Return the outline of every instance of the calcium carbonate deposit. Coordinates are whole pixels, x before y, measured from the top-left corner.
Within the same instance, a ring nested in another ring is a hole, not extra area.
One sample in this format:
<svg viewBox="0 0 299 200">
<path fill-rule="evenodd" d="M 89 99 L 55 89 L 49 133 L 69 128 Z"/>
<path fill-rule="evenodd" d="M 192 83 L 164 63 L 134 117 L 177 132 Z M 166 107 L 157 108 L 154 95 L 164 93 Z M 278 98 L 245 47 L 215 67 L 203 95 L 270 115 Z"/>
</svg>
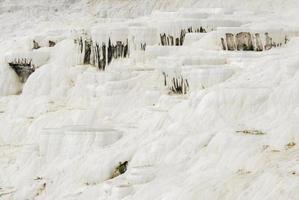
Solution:
<svg viewBox="0 0 299 200">
<path fill-rule="evenodd" d="M 0 0 L 0 200 L 232 200 L 299 200 L 299 0 L 90 0 Z"/>
</svg>

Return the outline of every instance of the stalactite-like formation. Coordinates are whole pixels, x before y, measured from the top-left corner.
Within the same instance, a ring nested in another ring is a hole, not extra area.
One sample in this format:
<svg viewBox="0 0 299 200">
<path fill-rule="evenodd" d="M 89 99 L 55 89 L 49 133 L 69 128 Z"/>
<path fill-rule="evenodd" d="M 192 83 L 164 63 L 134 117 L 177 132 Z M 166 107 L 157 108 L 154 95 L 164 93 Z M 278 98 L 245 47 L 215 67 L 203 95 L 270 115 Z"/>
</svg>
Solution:
<svg viewBox="0 0 299 200">
<path fill-rule="evenodd" d="M 108 64 L 110 64 L 112 60 L 113 54 L 113 52 L 110 38 L 109 37 L 108 48 Z"/>
<path fill-rule="evenodd" d="M 227 46 L 227 50 L 232 51 L 233 51 L 237 48 L 235 48 L 235 44 L 234 35 L 231 33 L 226 33 L 226 40 Z"/>
<path fill-rule="evenodd" d="M 270 37 L 269 33 L 265 32 L 265 37 L 264 46 L 259 33 L 252 34 L 248 32 L 241 32 L 236 34 L 230 33 L 226 33 L 225 35 L 225 39 L 221 37 L 221 41 L 222 49 L 224 50 L 233 51 L 237 50 L 238 51 L 258 51 L 269 50 L 273 48 L 274 47 L 278 47 L 282 45 L 282 43 L 275 42 L 272 37 Z"/>
<path fill-rule="evenodd" d="M 91 52 L 92 44 L 92 40 L 85 40 L 84 43 L 84 58 L 83 63 L 86 64 L 91 64 Z"/>
<path fill-rule="evenodd" d="M 189 84 L 187 79 L 183 79 L 182 77 L 176 78 L 175 76 L 172 80 L 172 84 L 170 88 L 173 93 L 178 94 L 187 94 L 187 92 L 189 89 Z"/>
<path fill-rule="evenodd" d="M 266 39 L 264 49 L 267 50 L 268 50 L 275 46 L 273 42 L 271 36 L 270 38 L 269 33 L 266 32 L 265 35 Z"/>
<path fill-rule="evenodd" d="M 110 39 L 109 38 L 108 53 L 108 63 L 110 63 L 112 59 L 112 58 L 116 59 L 121 58 L 125 58 L 129 57 L 129 52 L 128 41 L 127 39 L 125 43 L 122 41 L 116 41 L 115 44 L 112 44 Z M 109 61 L 110 59 L 110 62 Z"/>
<path fill-rule="evenodd" d="M 186 33 L 185 29 L 183 29 L 182 31 L 181 29 L 180 38 L 180 46 L 182 46 L 183 45 Z"/>
<path fill-rule="evenodd" d="M 28 78 L 35 70 L 35 68 L 33 64 L 32 63 L 32 59 L 22 58 L 17 58 L 19 59 L 14 59 L 14 60 L 8 63 L 11 68 L 16 72 L 19 77 L 21 82 L 24 83 Z"/>
<path fill-rule="evenodd" d="M 146 43 L 141 43 L 141 48 L 139 48 L 143 51 L 147 50 L 146 49 Z"/>
<path fill-rule="evenodd" d="M 166 39 L 166 34 L 164 33 L 165 34 L 160 34 L 161 45 L 164 46 L 168 45 L 167 44 Z"/>
<path fill-rule="evenodd" d="M 162 73 L 164 77 L 164 86 L 167 86 L 167 77 L 168 75 L 164 72 Z"/>
<path fill-rule="evenodd" d="M 260 38 L 260 34 L 259 33 L 255 33 L 256 42 L 255 46 L 256 44 L 256 51 L 263 51 L 263 46 L 262 42 Z"/>
<path fill-rule="evenodd" d="M 176 38 L 176 41 L 175 45 L 178 46 L 180 45 L 180 41 L 179 38 Z"/>
<path fill-rule="evenodd" d="M 187 94 L 189 90 L 189 83 L 187 79 L 185 79 L 181 76 L 177 77 L 173 77 L 169 79 L 169 75 L 164 72 L 163 71 L 164 82 L 164 86 L 168 87 L 171 92 L 171 93 L 185 95 L 183 94 Z"/>
<path fill-rule="evenodd" d="M 98 42 L 94 41 L 88 37 L 84 39 L 81 37 L 74 41 L 77 45 L 79 48 L 79 53 L 80 57 L 79 64 L 89 64 L 93 65 L 97 67 L 101 70 L 105 70 L 107 66 L 111 63 L 113 59 L 125 58 L 129 57 L 129 49 L 128 40 L 124 41 L 117 41 L 113 43 L 112 42 L 110 38 L 109 39 L 107 43 L 103 42 L 100 45 Z M 145 50 L 146 44 L 142 44 L 141 48 Z"/>
<path fill-rule="evenodd" d="M 221 38 L 222 49 L 225 50 L 226 50 L 226 46 L 225 43 L 224 38 Z"/>
<path fill-rule="evenodd" d="M 94 54 L 93 55 L 94 65 L 100 69 L 101 70 L 105 70 L 107 62 L 107 58 L 106 45 L 105 43 L 102 43 L 101 47 L 98 43 L 95 43 L 94 47 L 93 45 L 93 50 Z"/>
<path fill-rule="evenodd" d="M 184 43 L 185 37 L 187 32 L 188 33 L 194 33 L 192 32 L 199 33 L 206 33 L 206 30 L 201 26 L 200 28 L 194 29 L 192 26 L 186 29 L 182 29 L 180 32 L 180 33 L 179 37 L 175 37 L 171 35 L 167 35 L 166 33 L 160 34 L 160 44 L 163 46 L 182 46 Z"/>
<path fill-rule="evenodd" d="M 199 32 L 202 33 L 206 33 L 206 30 L 202 27 L 201 26 Z"/>
<path fill-rule="evenodd" d="M 251 35 L 250 33 L 246 32 L 241 32 L 235 35 L 236 39 L 237 49 L 239 51 L 253 51 L 254 49 L 252 42 Z"/>
</svg>

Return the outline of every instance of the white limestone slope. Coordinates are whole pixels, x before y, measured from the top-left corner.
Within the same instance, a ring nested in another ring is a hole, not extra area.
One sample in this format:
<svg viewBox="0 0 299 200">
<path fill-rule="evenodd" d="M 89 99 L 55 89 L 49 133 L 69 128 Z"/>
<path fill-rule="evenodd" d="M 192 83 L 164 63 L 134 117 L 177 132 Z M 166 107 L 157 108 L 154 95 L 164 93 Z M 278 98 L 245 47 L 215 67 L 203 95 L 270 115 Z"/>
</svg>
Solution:
<svg viewBox="0 0 299 200">
<path fill-rule="evenodd" d="M 42 199 L 49 200 L 100 199 L 123 200 L 183 200 L 204 199 L 249 200 L 298 199 L 299 173 L 298 151 L 299 139 L 298 127 L 299 115 L 299 44 L 297 20 L 299 16 L 288 17 L 296 12 L 299 4 L 295 1 L 239 1 L 235 0 L 136 1 L 8 1 L 0 1 L 0 10 L 4 10 L 0 16 L 0 75 L 0 200 Z M 130 43 L 137 42 L 128 59 L 116 59 L 103 72 L 91 65 L 77 65 L 78 53 L 72 38 L 82 29 L 88 29 L 99 42 L 102 35 L 111 34 L 115 29 L 115 41 L 127 34 Z M 219 45 L 219 33 L 223 33 L 221 26 L 231 26 L 238 30 L 274 30 L 281 28 L 290 41 L 285 45 L 264 52 L 223 51 Z M 159 31 L 173 33 L 190 21 L 200 25 L 209 25 L 213 32 L 187 34 L 187 42 L 182 46 L 159 46 Z M 20 83 L 16 74 L 8 65 L 8 60 L 25 55 L 39 62 L 39 66 L 24 84 Z M 171 83 L 173 77 L 185 77 L 190 85 L 187 95 L 173 95 L 164 83 L 163 72 L 167 74 L 167 84 Z M 38 39 L 46 45 L 49 38 L 58 40 L 56 46 L 32 50 L 32 39 Z M 112 180 L 111 175 L 118 163 L 129 160 L 128 171 Z M 138 51 L 138 42 L 147 42 L 146 51 Z M 155 9 L 168 10 L 173 12 L 157 12 L 150 13 Z M 29 9 L 36 14 L 28 14 L 28 18 L 23 17 Z M 215 9 L 202 7 L 223 7 Z"/>
</svg>

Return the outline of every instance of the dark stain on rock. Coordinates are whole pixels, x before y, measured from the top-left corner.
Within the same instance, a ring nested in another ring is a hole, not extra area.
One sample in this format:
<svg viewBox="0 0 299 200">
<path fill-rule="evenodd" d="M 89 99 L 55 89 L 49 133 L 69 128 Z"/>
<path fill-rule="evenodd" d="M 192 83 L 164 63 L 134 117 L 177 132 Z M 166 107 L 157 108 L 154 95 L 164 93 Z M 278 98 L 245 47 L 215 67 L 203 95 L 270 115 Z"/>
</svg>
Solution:
<svg viewBox="0 0 299 200">
<path fill-rule="evenodd" d="M 8 63 L 11 68 L 15 71 L 19 78 L 22 83 L 25 83 L 28 78 L 35 70 L 35 68 L 33 64 L 31 59 L 21 58 L 20 59 L 16 59 L 13 61 Z"/>
<path fill-rule="evenodd" d="M 236 33 L 236 38 L 237 50 L 240 51 L 253 51 L 254 49 L 252 42 L 251 34 L 248 32 L 241 32 L 237 34 Z"/>
</svg>

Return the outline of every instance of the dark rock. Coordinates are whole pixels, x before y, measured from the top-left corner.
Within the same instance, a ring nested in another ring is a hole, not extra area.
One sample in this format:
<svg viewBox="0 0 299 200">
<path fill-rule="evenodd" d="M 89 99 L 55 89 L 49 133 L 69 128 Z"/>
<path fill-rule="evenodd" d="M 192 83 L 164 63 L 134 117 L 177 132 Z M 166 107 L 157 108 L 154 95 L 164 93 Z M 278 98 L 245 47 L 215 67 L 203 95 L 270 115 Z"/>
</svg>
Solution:
<svg viewBox="0 0 299 200">
<path fill-rule="evenodd" d="M 120 162 L 118 166 L 119 167 L 116 167 L 112 174 L 111 178 L 114 178 L 120 175 L 125 173 L 127 171 L 128 161 L 126 161 L 123 163 Z"/>
<path fill-rule="evenodd" d="M 54 41 L 49 40 L 49 47 L 54 47 L 56 44 Z"/>
</svg>

